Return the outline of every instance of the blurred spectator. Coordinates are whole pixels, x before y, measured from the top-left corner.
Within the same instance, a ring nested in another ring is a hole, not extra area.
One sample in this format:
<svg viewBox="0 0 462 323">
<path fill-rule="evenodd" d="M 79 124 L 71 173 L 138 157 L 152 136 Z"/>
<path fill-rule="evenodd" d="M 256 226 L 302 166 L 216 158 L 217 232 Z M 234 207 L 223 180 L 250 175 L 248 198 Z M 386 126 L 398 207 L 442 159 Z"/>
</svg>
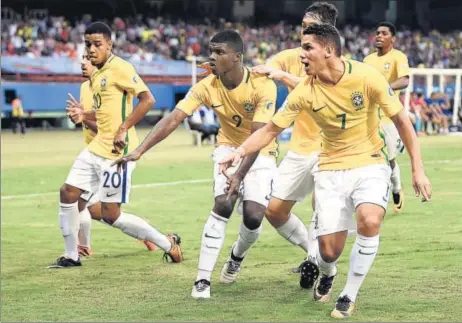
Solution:
<svg viewBox="0 0 462 323">
<path fill-rule="evenodd" d="M 428 122 L 428 119 L 424 111 L 425 107 L 419 99 L 418 95 L 415 91 L 411 93 L 410 102 L 410 112 L 409 110 L 411 120 L 413 123 L 415 127 L 416 132 L 418 135 L 422 135 L 426 134 L 422 131 L 422 124 Z"/>
<path fill-rule="evenodd" d="M 430 98 L 426 100 L 427 103 L 430 109 L 430 112 L 432 117 L 432 121 L 434 125 L 434 132 L 438 131 L 441 133 L 449 133 L 448 126 L 449 118 L 452 114 L 450 108 L 448 100 L 444 98 L 444 94 L 435 93 L 432 93 Z"/>
<path fill-rule="evenodd" d="M 218 29 L 229 28 L 237 29 L 242 35 L 246 45 L 245 58 L 247 64 L 260 64 L 281 50 L 299 46 L 299 38 L 301 27 L 282 23 L 260 27 L 254 27 L 241 23 L 232 23 L 221 20 L 215 25 L 205 18 L 203 24 L 190 24 L 180 20 L 172 21 L 161 17 L 147 18 L 139 15 L 135 17 L 117 17 L 107 22 L 113 27 L 114 53 L 122 57 L 148 61 L 157 60 L 181 60 L 190 59 L 192 55 L 208 57 L 208 40 Z M 91 15 L 86 15 L 79 20 L 70 22 L 63 17 L 49 17 L 43 20 L 33 19 L 25 21 L 12 21 L 2 24 L 2 55 L 26 55 L 31 57 L 44 56 L 61 56 L 80 57 L 83 52 L 83 36 L 85 28 L 92 20 Z M 462 31 L 456 31 L 446 34 L 433 31 L 428 34 L 403 29 L 398 32 L 395 47 L 408 55 L 410 67 L 459 68 L 462 64 Z M 360 61 L 374 50 L 373 39 L 375 30 L 346 25 L 341 31 L 343 38 L 345 56 Z"/>
<path fill-rule="evenodd" d="M 199 131 L 201 134 L 201 141 L 207 140 L 211 140 L 211 136 L 214 135 L 216 136 L 218 134 L 219 126 L 216 120 L 216 116 L 213 109 L 209 108 L 203 105 L 193 113 L 188 119 L 188 123 L 191 130 Z"/>
<path fill-rule="evenodd" d="M 22 134 L 26 134 L 26 127 L 24 117 L 24 112 L 22 104 L 21 96 L 16 97 L 12 102 L 11 123 L 13 133 L 15 134 L 17 131 L 18 126 L 19 126 Z"/>
</svg>

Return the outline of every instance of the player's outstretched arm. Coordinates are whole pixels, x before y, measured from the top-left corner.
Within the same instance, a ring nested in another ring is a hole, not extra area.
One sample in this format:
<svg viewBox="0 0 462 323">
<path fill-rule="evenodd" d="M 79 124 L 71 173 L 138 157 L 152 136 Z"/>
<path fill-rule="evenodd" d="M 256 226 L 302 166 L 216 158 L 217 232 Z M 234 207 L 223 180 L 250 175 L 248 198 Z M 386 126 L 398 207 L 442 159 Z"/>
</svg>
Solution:
<svg viewBox="0 0 462 323">
<path fill-rule="evenodd" d="M 258 152 L 265 147 L 285 129 L 278 127 L 272 120 L 263 127 L 254 132 L 245 142 L 232 153 L 218 163 L 220 164 L 219 172 L 222 173 L 232 166 L 236 166 L 240 161 L 243 158 L 247 156 Z"/>
<path fill-rule="evenodd" d="M 430 182 L 425 174 L 420 150 L 420 146 L 417 137 L 410 120 L 405 110 L 403 109 L 398 113 L 391 117 L 410 156 L 412 172 L 412 180 L 416 196 L 422 195 L 424 201 L 428 201 L 431 199 L 432 191 L 431 183 Z"/>
<path fill-rule="evenodd" d="M 169 115 L 156 124 L 152 130 L 148 134 L 140 145 L 132 152 L 116 160 L 112 165 L 121 165 L 129 161 L 135 161 L 139 159 L 144 153 L 156 145 L 170 135 L 188 116 L 187 114 L 179 109 L 174 109 Z"/>
<path fill-rule="evenodd" d="M 252 68 L 251 72 L 258 74 L 265 75 L 274 80 L 281 81 L 285 85 L 290 88 L 294 88 L 301 82 L 303 78 L 296 76 L 282 70 L 266 65 L 259 65 Z"/>
<path fill-rule="evenodd" d="M 393 90 L 401 90 L 407 88 L 407 87 L 409 84 L 409 78 L 408 76 L 404 76 L 391 83 L 390 85 Z"/>
<path fill-rule="evenodd" d="M 120 126 L 118 130 L 114 139 L 114 146 L 118 149 L 122 150 L 126 145 L 125 139 L 127 131 L 141 121 L 144 117 L 151 109 L 155 103 L 155 99 L 150 91 L 143 91 L 138 94 L 139 101 L 134 110 Z"/>
</svg>

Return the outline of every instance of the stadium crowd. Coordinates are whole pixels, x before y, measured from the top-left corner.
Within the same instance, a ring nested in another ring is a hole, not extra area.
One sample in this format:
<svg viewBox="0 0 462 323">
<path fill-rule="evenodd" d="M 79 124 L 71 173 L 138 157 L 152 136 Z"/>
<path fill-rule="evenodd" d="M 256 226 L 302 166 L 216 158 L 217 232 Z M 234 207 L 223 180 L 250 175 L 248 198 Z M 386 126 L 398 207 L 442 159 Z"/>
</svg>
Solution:
<svg viewBox="0 0 462 323">
<path fill-rule="evenodd" d="M 210 37 L 219 29 L 232 28 L 239 30 L 246 44 L 246 64 L 260 64 L 281 50 L 298 46 L 301 26 L 288 25 L 283 22 L 263 27 L 253 27 L 239 23 L 230 23 L 222 20 L 215 25 L 206 20 L 201 24 L 189 24 L 182 21 L 170 21 L 160 18 L 147 18 L 140 16 L 125 18 L 114 18 L 112 22 L 115 53 L 124 58 L 130 57 L 135 60 L 184 60 L 193 56 L 206 56 L 208 50 L 206 45 Z M 42 20 L 32 19 L 25 21 L 12 21 L 2 24 L 2 55 L 25 55 L 30 57 L 47 56 L 62 56 L 79 57 L 84 51 L 83 35 L 85 28 L 92 20 L 91 15 L 85 15 L 80 20 L 69 21 L 62 17 L 51 17 Z M 401 28 L 397 35 L 396 48 L 406 53 L 411 67 L 456 68 L 462 66 L 462 30 L 445 34 L 435 31 L 426 34 Z M 348 25 L 341 28 L 345 48 L 344 56 L 360 61 L 373 50 L 374 30 Z"/>
</svg>

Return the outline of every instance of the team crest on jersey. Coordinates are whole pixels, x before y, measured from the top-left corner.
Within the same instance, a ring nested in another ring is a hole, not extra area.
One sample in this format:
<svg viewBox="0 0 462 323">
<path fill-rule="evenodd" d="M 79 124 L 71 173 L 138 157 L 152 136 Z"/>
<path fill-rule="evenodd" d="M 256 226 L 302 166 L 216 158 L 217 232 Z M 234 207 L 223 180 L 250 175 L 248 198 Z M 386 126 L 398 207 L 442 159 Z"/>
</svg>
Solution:
<svg viewBox="0 0 462 323">
<path fill-rule="evenodd" d="M 246 101 L 244 101 L 244 109 L 246 113 L 251 113 L 255 111 L 255 105 L 250 102 Z"/>
<path fill-rule="evenodd" d="M 107 81 L 106 77 L 103 77 L 101 81 L 101 90 L 105 90 L 107 82 Z"/>
<path fill-rule="evenodd" d="M 364 98 L 362 93 L 358 91 L 354 91 L 351 96 L 351 100 L 353 105 L 354 106 L 356 111 L 360 110 L 360 109 L 364 108 Z"/>
<path fill-rule="evenodd" d="M 384 68 L 386 69 L 384 70 L 389 70 L 391 68 L 391 64 L 389 63 L 385 63 Z"/>
</svg>

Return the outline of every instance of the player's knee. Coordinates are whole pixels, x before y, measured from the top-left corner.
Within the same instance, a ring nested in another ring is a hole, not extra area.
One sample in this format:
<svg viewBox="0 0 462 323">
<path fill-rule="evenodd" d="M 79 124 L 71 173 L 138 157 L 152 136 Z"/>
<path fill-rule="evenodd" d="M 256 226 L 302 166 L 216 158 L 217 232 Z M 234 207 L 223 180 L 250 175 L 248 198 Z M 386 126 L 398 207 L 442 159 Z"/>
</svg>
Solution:
<svg viewBox="0 0 462 323">
<path fill-rule="evenodd" d="M 251 230 L 254 230 L 260 227 L 261 224 L 265 214 L 265 206 L 255 202 L 251 201 L 244 201 L 243 210 L 243 222 L 246 227 Z"/>
<path fill-rule="evenodd" d="M 280 207 L 280 206 L 281 205 L 273 200 L 271 200 L 266 210 L 265 211 L 265 216 L 270 223 L 273 227 L 277 228 L 286 223 L 289 217 L 289 211 L 287 211 Z"/>
<path fill-rule="evenodd" d="M 246 213 L 244 210 L 243 222 L 245 226 L 246 227 L 250 230 L 254 230 L 260 227 L 261 224 L 264 216 L 264 212 L 250 213 Z"/>
<path fill-rule="evenodd" d="M 113 203 L 102 203 L 101 206 L 101 211 L 103 220 L 110 225 L 113 225 L 115 221 L 119 218 L 120 214 L 120 207 Z"/>
<path fill-rule="evenodd" d="M 319 251 L 322 258 L 325 262 L 330 263 L 335 261 L 340 257 L 341 251 L 337 250 L 337 249 L 334 245 L 328 244 L 324 244 L 320 242 L 319 247 Z"/>
<path fill-rule="evenodd" d="M 221 200 L 223 201 L 216 201 L 214 206 L 213 211 L 220 216 L 225 217 L 223 218 L 228 218 L 230 217 L 232 213 L 234 208 L 234 204 L 233 201 L 225 200 Z"/>
<path fill-rule="evenodd" d="M 370 216 L 366 216 L 358 217 L 357 221 L 358 231 L 360 234 L 368 236 L 373 236 L 377 234 L 379 232 L 382 221 L 382 217 L 377 215 L 378 216 L 368 215 Z"/>
<path fill-rule="evenodd" d="M 67 184 L 65 184 L 61 186 L 60 191 L 60 202 L 63 203 L 73 203 L 77 202 L 81 194 L 80 190 L 74 187 Z"/>
</svg>

